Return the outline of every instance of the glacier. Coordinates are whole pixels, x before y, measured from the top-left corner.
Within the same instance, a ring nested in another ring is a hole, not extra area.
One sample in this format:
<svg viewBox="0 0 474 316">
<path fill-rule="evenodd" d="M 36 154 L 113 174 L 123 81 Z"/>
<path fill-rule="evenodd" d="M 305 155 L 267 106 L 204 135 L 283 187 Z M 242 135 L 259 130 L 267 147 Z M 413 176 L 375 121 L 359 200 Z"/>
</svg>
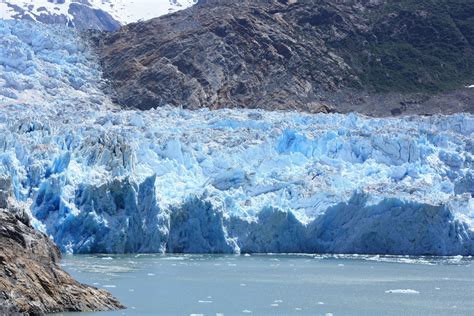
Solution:
<svg viewBox="0 0 474 316">
<path fill-rule="evenodd" d="M 37 25 L 30 22 L 0 20 L 0 176 L 11 179 L 13 194 L 19 202 L 29 204 L 36 228 L 47 232 L 65 253 L 268 253 L 346 253 L 424 255 L 474 255 L 474 115 L 466 113 L 444 116 L 373 118 L 355 114 L 315 114 L 241 109 L 201 110 L 193 111 L 167 106 L 147 111 L 118 109 L 104 92 L 99 63 L 77 31 L 58 26 Z"/>
</svg>

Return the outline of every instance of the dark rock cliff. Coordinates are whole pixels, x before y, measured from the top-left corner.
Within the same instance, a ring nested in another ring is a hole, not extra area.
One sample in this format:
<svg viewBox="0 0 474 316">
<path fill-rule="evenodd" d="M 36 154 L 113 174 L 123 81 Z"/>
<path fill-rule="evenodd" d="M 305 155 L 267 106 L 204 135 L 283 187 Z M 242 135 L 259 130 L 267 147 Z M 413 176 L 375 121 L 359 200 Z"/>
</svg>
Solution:
<svg viewBox="0 0 474 316">
<path fill-rule="evenodd" d="M 102 63 L 105 76 L 109 81 L 117 102 L 125 106 L 147 109 L 167 104 L 189 108 L 254 107 L 269 109 L 296 109 L 316 112 L 334 109 L 341 112 L 354 111 L 376 115 L 394 115 L 404 113 L 430 114 L 440 112 L 473 111 L 474 89 L 466 89 L 465 85 L 474 84 L 474 66 L 473 38 L 474 30 L 474 2 L 466 0 L 391 1 L 387 0 L 242 1 L 206 0 L 191 8 L 146 22 L 129 25 L 114 33 L 93 34 L 92 38 Z"/>
</svg>

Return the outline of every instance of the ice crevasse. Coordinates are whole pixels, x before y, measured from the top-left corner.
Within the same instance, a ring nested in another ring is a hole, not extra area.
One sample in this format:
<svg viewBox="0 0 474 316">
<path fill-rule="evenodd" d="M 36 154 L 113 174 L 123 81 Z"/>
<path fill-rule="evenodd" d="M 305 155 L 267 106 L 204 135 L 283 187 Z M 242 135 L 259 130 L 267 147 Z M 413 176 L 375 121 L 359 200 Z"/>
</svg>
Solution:
<svg viewBox="0 0 474 316">
<path fill-rule="evenodd" d="M 87 47 L 74 31 L 51 26 L 28 27 L 28 22 L 0 21 L 0 160 L 0 175 L 12 179 L 12 189 L 16 199 L 28 203 L 37 228 L 46 231 L 64 252 L 83 253 L 170 252 L 177 253 L 301 252 L 402 254 L 419 255 L 474 255 L 474 116 L 467 114 L 425 117 L 370 118 L 354 114 L 313 115 L 294 112 L 270 112 L 258 110 L 208 110 L 190 111 L 168 106 L 144 112 L 116 109 L 101 89 L 100 68 Z"/>
</svg>

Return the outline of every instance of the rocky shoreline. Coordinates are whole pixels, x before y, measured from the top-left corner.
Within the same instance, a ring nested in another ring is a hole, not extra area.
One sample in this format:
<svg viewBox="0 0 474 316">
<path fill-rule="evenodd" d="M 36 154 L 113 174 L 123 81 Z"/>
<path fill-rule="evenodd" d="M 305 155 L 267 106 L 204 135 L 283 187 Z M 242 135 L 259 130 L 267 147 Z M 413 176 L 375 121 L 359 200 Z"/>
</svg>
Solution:
<svg viewBox="0 0 474 316">
<path fill-rule="evenodd" d="M 107 291 L 82 284 L 76 281 L 60 267 L 59 262 L 61 257 L 61 253 L 54 243 L 44 234 L 35 230 L 30 224 L 28 217 L 21 209 L 11 204 L 12 198 L 2 188 L 8 185 L 9 181 L 2 179 L 0 193 L 0 315 L 43 315 L 47 313 L 89 311 L 104 311 L 120 309 L 125 307 Z"/>
</svg>

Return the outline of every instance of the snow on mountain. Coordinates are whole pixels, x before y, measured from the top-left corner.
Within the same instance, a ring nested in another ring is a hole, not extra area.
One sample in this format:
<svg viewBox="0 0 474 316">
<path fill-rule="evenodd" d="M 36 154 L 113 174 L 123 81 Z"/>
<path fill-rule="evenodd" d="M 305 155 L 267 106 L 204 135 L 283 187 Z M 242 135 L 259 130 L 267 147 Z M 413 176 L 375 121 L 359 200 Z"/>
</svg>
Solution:
<svg viewBox="0 0 474 316">
<path fill-rule="evenodd" d="M 233 109 L 191 111 L 170 107 L 147 111 L 118 111 L 100 89 L 100 71 L 95 60 L 72 30 L 54 26 L 36 26 L 20 21 L 0 21 L 0 175 L 12 178 L 16 198 L 31 205 L 37 228 L 46 230 L 64 251 L 77 253 L 98 252 L 191 252 L 195 253 L 272 252 L 308 252 L 461 255 L 474 255 L 474 116 L 467 114 L 426 117 L 370 118 L 354 114 L 313 115 L 293 112 Z"/>
<path fill-rule="evenodd" d="M 92 1 L 93 5 L 100 7 L 103 10 L 111 13 L 119 21 L 123 24 L 127 24 L 141 20 L 146 20 L 170 13 L 187 8 L 197 3 L 197 0 L 131 0 L 133 1 L 122 0 L 96 1 Z"/>
<path fill-rule="evenodd" d="M 116 0 L 4 0 L 0 0 L 0 19 L 23 19 L 36 21 L 48 24 L 60 24 L 74 26 L 80 29 L 90 29 L 115 30 L 121 25 L 149 19 L 173 12 L 186 8 L 195 4 L 196 0 L 134 0 L 130 1 Z"/>
</svg>

